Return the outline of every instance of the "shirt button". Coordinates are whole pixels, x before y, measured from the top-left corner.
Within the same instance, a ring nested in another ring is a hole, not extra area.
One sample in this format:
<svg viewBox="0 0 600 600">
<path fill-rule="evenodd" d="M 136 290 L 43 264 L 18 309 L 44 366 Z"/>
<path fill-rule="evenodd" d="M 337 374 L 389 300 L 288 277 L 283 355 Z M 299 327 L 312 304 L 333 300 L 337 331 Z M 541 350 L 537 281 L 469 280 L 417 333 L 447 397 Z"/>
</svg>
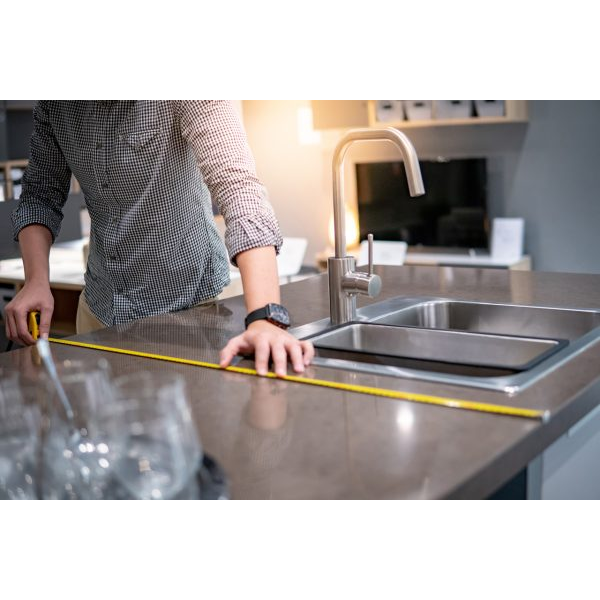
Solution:
<svg viewBox="0 0 600 600">
<path fill-rule="evenodd" d="M 117 256 L 116 258 L 116 255 L 112 254 L 108 257 L 112 260 L 116 260 Z"/>
<path fill-rule="evenodd" d="M 123 294 L 124 290 L 122 287 L 118 287 L 116 290 L 118 294 Z"/>
<path fill-rule="evenodd" d="M 113 224 L 116 224 L 118 221 L 119 220 L 118 217 L 113 217 L 111 220 Z"/>
<path fill-rule="evenodd" d="M 96 149 L 98 149 L 99 150 L 103 148 L 103 146 L 102 142 L 97 142 L 96 145 Z"/>
<path fill-rule="evenodd" d="M 108 182 L 103 182 L 101 185 L 101 186 L 103 189 L 107 189 L 109 186 Z"/>
</svg>

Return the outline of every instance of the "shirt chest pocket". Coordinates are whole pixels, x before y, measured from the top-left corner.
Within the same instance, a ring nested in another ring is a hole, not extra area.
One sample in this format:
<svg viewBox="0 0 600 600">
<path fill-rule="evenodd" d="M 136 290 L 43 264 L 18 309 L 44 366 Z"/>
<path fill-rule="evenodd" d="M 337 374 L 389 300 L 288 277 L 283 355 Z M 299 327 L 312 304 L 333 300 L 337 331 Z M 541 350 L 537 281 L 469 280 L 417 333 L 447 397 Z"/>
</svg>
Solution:
<svg viewBox="0 0 600 600">
<path fill-rule="evenodd" d="M 140 152 L 152 146 L 157 137 L 159 137 L 160 129 L 156 128 L 154 129 L 150 129 L 119 134 L 119 139 L 123 144 L 125 150 L 132 150 L 135 152 Z"/>
<path fill-rule="evenodd" d="M 112 158 L 112 162 L 109 166 L 109 171 L 118 188 L 123 191 L 129 200 L 138 197 L 146 191 L 147 187 L 159 171 L 165 151 L 164 137 L 160 128 L 149 128 L 120 132 L 117 137 L 117 143 Z"/>
</svg>

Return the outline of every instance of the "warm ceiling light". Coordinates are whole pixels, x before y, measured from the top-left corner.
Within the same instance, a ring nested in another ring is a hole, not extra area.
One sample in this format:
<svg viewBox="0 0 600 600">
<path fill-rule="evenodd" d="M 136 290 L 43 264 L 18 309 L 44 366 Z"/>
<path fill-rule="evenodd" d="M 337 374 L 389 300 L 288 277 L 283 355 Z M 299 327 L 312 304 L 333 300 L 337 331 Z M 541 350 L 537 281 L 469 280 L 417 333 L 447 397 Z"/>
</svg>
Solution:
<svg viewBox="0 0 600 600">
<path fill-rule="evenodd" d="M 313 127 L 313 115 L 311 107 L 300 107 L 297 112 L 297 120 L 298 138 L 300 145 L 315 145 L 321 143 L 321 135 L 319 131 L 315 131 Z"/>
</svg>

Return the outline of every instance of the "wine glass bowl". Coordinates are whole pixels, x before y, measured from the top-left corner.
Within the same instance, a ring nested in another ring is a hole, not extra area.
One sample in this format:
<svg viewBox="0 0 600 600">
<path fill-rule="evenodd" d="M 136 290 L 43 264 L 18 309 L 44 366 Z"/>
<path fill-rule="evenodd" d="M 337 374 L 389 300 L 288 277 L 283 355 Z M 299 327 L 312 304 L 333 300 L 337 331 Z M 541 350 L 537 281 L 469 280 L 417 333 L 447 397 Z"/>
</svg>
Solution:
<svg viewBox="0 0 600 600">
<path fill-rule="evenodd" d="M 122 377 L 114 382 L 119 405 L 114 413 L 115 423 L 113 430 L 113 447 L 118 456 L 113 465 L 115 476 L 131 495 L 139 499 L 171 499 L 183 490 L 197 471 L 202 455 L 202 450 L 187 401 L 184 379 L 178 374 L 165 371 L 144 371 Z"/>
<path fill-rule="evenodd" d="M 57 373 L 74 413 L 70 419 L 60 411 L 64 408 L 57 397 L 56 389 L 48 380 L 47 384 L 52 406 L 49 416 L 43 455 L 43 494 L 45 498 L 104 499 L 112 474 L 111 469 L 114 456 L 110 439 L 110 426 L 115 404 L 114 389 L 111 382 L 111 372 L 106 359 L 94 360 L 68 360 L 56 365 Z"/>
<path fill-rule="evenodd" d="M 42 371 L 32 393 L 15 373 L 0 376 L 0 498 L 15 499 L 35 498 L 56 499 L 143 499 L 198 498 L 200 489 L 197 476 L 202 460 L 202 450 L 188 403 L 183 376 L 166 371 L 136 372 L 114 380 L 106 359 L 56 362 L 56 373 L 69 403 L 62 402 L 56 387 Z"/>
<path fill-rule="evenodd" d="M 39 415 L 36 406 L 27 404 L 24 391 L 17 375 L 0 372 L 0 499 L 33 499 L 37 498 L 36 483 L 36 456 L 38 445 L 38 429 Z"/>
</svg>

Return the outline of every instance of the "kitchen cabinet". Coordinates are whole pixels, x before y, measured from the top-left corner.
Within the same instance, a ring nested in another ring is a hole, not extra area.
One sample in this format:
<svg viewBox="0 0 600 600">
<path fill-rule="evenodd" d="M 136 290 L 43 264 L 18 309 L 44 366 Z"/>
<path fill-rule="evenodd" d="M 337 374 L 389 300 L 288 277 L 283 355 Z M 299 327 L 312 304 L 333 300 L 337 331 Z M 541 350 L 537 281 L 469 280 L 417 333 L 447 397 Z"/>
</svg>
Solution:
<svg viewBox="0 0 600 600">
<path fill-rule="evenodd" d="M 530 464 L 527 469 L 527 498 L 532 499 L 600 499 L 600 478 L 593 476 L 597 469 L 597 463 L 600 452 L 600 382 L 589 387 L 577 400 L 595 407 L 569 429 Z"/>
</svg>

